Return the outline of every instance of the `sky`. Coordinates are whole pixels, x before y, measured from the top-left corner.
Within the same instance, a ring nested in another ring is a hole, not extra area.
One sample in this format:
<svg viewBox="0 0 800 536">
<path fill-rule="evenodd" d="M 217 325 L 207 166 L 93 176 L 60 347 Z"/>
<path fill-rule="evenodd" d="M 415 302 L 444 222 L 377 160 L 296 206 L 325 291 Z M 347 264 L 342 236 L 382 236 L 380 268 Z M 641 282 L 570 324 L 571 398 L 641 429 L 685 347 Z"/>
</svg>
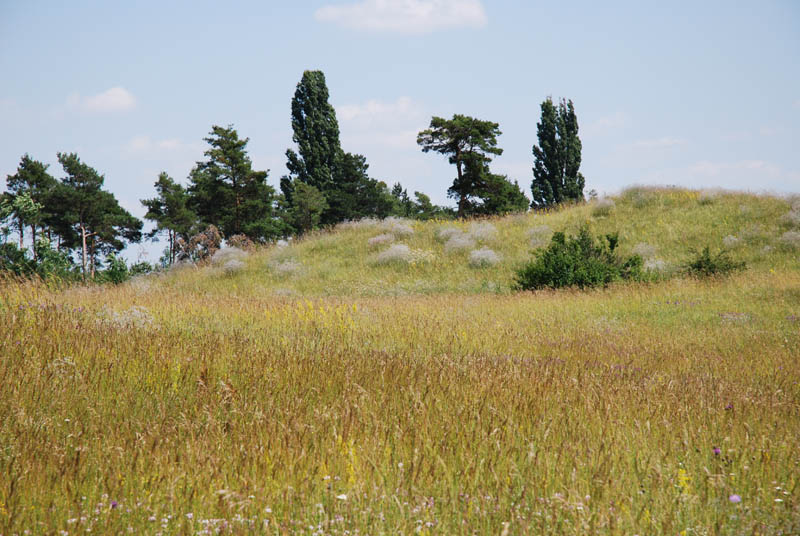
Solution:
<svg viewBox="0 0 800 536">
<path fill-rule="evenodd" d="M 304 70 L 323 70 L 339 122 L 343 149 L 366 156 L 373 178 L 429 194 L 435 203 L 453 205 L 445 194 L 456 172 L 443 155 L 421 152 L 415 137 L 436 116 L 449 117 L 457 113 L 500 123 L 502 155 L 493 160 L 492 170 L 519 182 L 529 196 L 540 103 L 548 97 L 572 99 L 579 120 L 586 188 L 610 195 L 632 185 L 672 185 L 779 193 L 800 192 L 800 2 L 795 0 L 729 1 L 681 1 L 377 0 L 107 2 L 0 0 L 0 178 L 14 173 L 23 153 L 49 164 L 54 177 L 64 177 L 55 153 L 74 152 L 105 176 L 105 185 L 134 216 L 145 215 L 139 199 L 151 197 L 160 171 L 184 183 L 194 163 L 202 159 L 211 125 L 233 125 L 249 142 L 248 149 L 256 169 L 267 169 L 273 186 L 287 172 L 285 152 L 291 143 L 290 102 Z"/>
</svg>

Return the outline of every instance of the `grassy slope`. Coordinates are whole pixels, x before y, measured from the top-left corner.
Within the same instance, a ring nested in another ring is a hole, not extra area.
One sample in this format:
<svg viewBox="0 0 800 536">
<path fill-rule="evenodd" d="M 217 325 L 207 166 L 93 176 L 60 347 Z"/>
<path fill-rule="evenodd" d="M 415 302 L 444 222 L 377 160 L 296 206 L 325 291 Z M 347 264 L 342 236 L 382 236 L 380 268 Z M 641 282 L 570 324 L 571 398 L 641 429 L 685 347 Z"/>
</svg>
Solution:
<svg viewBox="0 0 800 536">
<path fill-rule="evenodd" d="M 214 269 L 186 270 L 147 283 L 54 292 L 33 284 L 0 286 L 0 378 L 0 531 L 116 533 L 132 527 L 135 532 L 193 533 L 224 527 L 223 532 L 386 533 L 524 533 L 685 534 L 796 533 L 800 528 L 800 275 L 796 251 L 779 245 L 788 203 L 768 197 L 724 196 L 701 206 L 694 192 L 630 192 L 609 217 L 592 218 L 590 206 L 495 221 L 500 237 L 490 245 L 505 258 L 501 266 L 469 269 L 465 254 L 446 255 L 434 236 L 439 223 L 416 224 L 409 246 L 434 253 L 429 261 L 411 266 L 373 266 L 367 240 L 382 231 L 365 226 L 312 237 L 284 250 L 268 250 L 249 257 L 247 271 L 229 277 Z M 724 236 L 749 234 L 733 255 L 749 262 L 750 269 L 727 280 L 702 282 L 678 278 L 649 285 L 620 285 L 592 292 L 569 291 L 509 294 L 512 266 L 527 257 L 527 228 L 545 224 L 556 230 L 576 228 L 588 219 L 597 231 L 620 229 L 624 247 L 647 241 L 668 264 L 681 262 L 689 245 L 718 244 Z M 302 263 L 305 271 L 282 277 L 270 268 L 278 255 Z"/>
<path fill-rule="evenodd" d="M 718 250 L 726 236 L 742 237 L 740 244 L 732 250 L 733 257 L 746 261 L 755 270 L 782 269 L 797 265 L 797 256 L 794 251 L 779 247 L 766 255 L 764 245 L 777 246 L 779 237 L 789 227 L 781 222 L 781 216 L 789 211 L 786 200 L 740 194 L 721 195 L 704 204 L 698 192 L 676 189 L 630 189 L 618 202 L 609 216 L 593 217 L 593 205 L 583 205 L 545 214 L 532 214 L 489 220 L 498 230 L 496 238 L 479 241 L 478 246 L 490 247 L 500 255 L 502 263 L 490 268 L 474 269 L 469 266 L 469 250 L 447 253 L 443 241 L 437 239 L 437 230 L 453 226 L 469 232 L 470 222 L 411 222 L 414 232 L 412 236 L 398 236 L 397 241 L 426 254 L 427 259 L 402 267 L 375 264 L 374 259 L 387 245 L 370 247 L 367 240 L 389 230 L 381 225 L 342 226 L 336 231 L 316 234 L 288 248 L 268 250 L 249 259 L 247 271 L 232 278 L 214 270 L 200 270 L 171 277 L 168 284 L 182 290 L 190 290 L 265 295 L 273 294 L 309 296 L 372 296 L 451 293 L 510 292 L 515 267 L 531 257 L 530 230 L 543 225 L 554 231 L 576 232 L 585 223 L 598 233 L 620 231 L 621 253 L 629 253 L 640 241 L 656 247 L 656 257 L 664 261 L 668 271 L 686 261 L 691 247 L 699 248 L 707 244 Z M 287 274 L 274 269 L 274 265 L 287 261 L 299 263 L 300 269 Z"/>
</svg>

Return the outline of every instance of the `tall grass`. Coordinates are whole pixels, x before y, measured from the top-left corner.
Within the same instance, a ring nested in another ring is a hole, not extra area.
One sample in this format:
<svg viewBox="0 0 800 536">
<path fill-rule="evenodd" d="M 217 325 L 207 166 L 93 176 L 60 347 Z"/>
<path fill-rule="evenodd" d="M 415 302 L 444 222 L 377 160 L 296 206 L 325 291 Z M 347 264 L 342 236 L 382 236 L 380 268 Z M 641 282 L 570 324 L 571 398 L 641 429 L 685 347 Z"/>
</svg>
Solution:
<svg viewBox="0 0 800 536">
<path fill-rule="evenodd" d="M 430 261 L 397 266 L 370 263 L 375 226 L 318 234 L 282 249 L 305 268 L 291 279 L 271 271 L 272 250 L 251 254 L 245 270 L 232 279 L 201 268 L 115 288 L 50 289 L 36 282 L 0 282 L 0 520 L 1 534 L 118 534 L 298 533 L 313 534 L 791 534 L 800 531 L 800 277 L 793 251 L 778 247 L 764 255 L 763 244 L 743 244 L 733 252 L 752 267 L 725 280 L 703 281 L 677 278 L 649 285 L 620 284 L 604 290 L 502 294 L 478 293 L 478 279 L 502 284 L 508 260 L 527 256 L 528 230 L 537 224 L 560 230 L 586 221 L 588 206 L 553 213 L 494 221 L 501 263 L 476 270 L 459 254 L 443 255 L 435 224 L 419 225 L 404 240 L 412 250 L 437 251 Z M 757 220 L 777 246 L 784 200 L 722 195 L 702 205 L 693 193 L 666 191 L 647 201 L 663 231 L 621 217 L 646 211 L 620 199 L 610 216 L 631 248 L 641 242 L 653 245 L 666 260 L 682 260 L 673 231 L 694 237 L 693 245 L 716 241 Z M 728 205 L 737 207 L 703 234 L 672 211 L 705 219 Z M 381 286 L 405 290 L 411 296 L 370 296 Z M 431 277 L 433 267 L 452 266 L 452 273 Z M 470 273 L 469 287 L 455 280 Z M 349 277 L 346 268 L 363 264 Z"/>
</svg>

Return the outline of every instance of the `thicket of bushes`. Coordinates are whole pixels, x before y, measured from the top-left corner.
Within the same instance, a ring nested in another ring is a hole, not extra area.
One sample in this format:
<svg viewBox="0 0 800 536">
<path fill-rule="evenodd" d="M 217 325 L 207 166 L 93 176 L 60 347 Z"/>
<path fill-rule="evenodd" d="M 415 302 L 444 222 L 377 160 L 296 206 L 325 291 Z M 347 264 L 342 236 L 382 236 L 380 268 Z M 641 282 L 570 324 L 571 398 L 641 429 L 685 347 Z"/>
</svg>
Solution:
<svg viewBox="0 0 800 536">
<path fill-rule="evenodd" d="M 618 234 L 607 234 L 598 241 L 585 226 L 576 236 L 567 236 L 562 232 L 554 233 L 549 245 L 537 253 L 536 257 L 517 271 L 515 280 L 516 288 L 520 290 L 530 290 L 546 288 L 576 287 L 581 288 L 604 286 L 614 281 L 630 279 L 637 280 L 644 278 L 642 257 L 634 255 L 624 259 L 617 254 Z"/>
</svg>

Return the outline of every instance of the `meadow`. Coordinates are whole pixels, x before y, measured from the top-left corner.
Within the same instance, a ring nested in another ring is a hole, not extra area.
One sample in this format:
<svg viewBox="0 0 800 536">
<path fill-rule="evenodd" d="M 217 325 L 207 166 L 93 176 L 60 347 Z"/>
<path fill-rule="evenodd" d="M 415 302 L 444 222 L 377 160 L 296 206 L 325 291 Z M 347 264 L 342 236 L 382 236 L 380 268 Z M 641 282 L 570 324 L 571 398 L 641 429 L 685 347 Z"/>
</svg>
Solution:
<svg viewBox="0 0 800 536">
<path fill-rule="evenodd" d="M 616 198 L 556 210 L 474 222 L 365 221 L 349 224 L 204 267 L 185 267 L 117 286 L 57 286 L 4 279 L 0 293 L 0 534 L 573 534 L 800 534 L 800 203 L 778 197 L 671 189 L 631 188 Z M 604 289 L 518 292 L 512 288 L 514 270 L 556 231 L 574 232 L 584 224 L 599 233 L 619 231 L 623 253 L 641 253 L 653 277 L 651 282 L 614 284 Z M 690 250 L 707 244 L 747 263 L 747 269 L 727 278 L 691 279 L 679 272 Z"/>
</svg>

